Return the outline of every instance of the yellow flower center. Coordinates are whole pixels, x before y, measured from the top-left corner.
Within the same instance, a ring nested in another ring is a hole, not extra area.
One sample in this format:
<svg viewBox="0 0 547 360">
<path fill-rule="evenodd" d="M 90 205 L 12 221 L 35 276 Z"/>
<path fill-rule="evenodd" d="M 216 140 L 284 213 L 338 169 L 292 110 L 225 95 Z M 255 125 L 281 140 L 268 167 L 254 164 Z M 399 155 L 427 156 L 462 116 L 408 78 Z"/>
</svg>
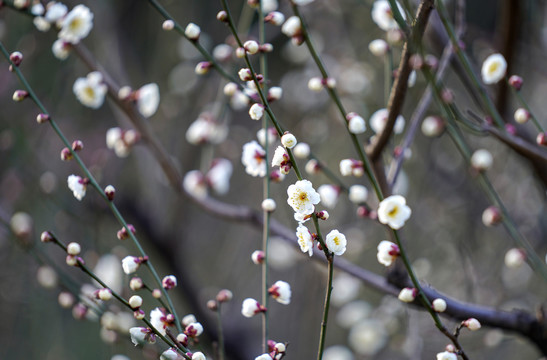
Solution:
<svg viewBox="0 0 547 360">
<path fill-rule="evenodd" d="M 93 88 L 89 86 L 87 86 L 84 91 L 84 93 L 87 97 L 92 98 L 96 97 L 95 96 L 95 92 Z"/>
<path fill-rule="evenodd" d="M 388 216 L 392 217 L 396 216 L 399 210 L 400 209 L 396 206 L 395 206 L 388 212 Z"/>
<path fill-rule="evenodd" d="M 333 238 L 333 241 L 336 246 L 339 246 L 340 245 L 340 241 L 338 236 L 337 236 Z"/>
<path fill-rule="evenodd" d="M 488 67 L 488 71 L 489 73 L 493 73 L 497 71 L 499 67 L 499 64 L 496 62 L 492 62 Z"/>
</svg>

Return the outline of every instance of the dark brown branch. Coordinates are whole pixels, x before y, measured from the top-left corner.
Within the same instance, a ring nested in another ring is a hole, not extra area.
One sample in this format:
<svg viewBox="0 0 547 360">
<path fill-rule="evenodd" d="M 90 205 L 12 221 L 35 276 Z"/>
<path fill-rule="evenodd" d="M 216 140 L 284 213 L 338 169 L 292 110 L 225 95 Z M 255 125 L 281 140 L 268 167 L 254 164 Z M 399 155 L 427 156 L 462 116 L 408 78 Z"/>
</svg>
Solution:
<svg viewBox="0 0 547 360">
<path fill-rule="evenodd" d="M 405 98 L 408 86 L 408 79 L 412 69 L 409 62 L 410 57 L 414 53 L 416 44 L 420 44 L 429 16 L 433 8 L 434 0 L 423 0 L 418 8 L 414 25 L 413 25 L 410 38 L 405 42 L 395 81 L 392 87 L 388 104 L 388 119 L 384 128 L 381 133 L 376 136 L 374 142 L 366 149 L 371 161 L 375 162 L 378 158 L 387 144 L 392 133 L 395 122 L 401 111 Z"/>
</svg>

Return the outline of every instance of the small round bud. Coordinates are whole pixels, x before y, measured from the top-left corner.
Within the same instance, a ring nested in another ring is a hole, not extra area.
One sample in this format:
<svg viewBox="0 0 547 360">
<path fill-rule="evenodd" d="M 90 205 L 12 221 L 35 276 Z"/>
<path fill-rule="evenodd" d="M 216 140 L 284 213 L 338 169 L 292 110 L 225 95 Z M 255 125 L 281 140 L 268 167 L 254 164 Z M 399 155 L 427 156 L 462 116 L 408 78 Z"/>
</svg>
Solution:
<svg viewBox="0 0 547 360">
<path fill-rule="evenodd" d="M 242 47 L 238 47 L 237 49 L 236 47 L 235 53 L 236 57 L 241 59 L 245 57 L 245 52 L 246 52 L 244 48 Z"/>
<path fill-rule="evenodd" d="M 120 88 L 118 92 L 118 99 L 121 100 L 128 100 L 131 96 L 133 92 L 131 87 L 129 86 L 124 86 Z"/>
<path fill-rule="evenodd" d="M 17 90 L 13 93 L 13 97 L 12 97 L 14 101 L 18 102 L 23 100 L 29 96 L 29 94 L 27 91 L 23 90 Z"/>
<path fill-rule="evenodd" d="M 427 116 L 423 121 L 421 126 L 421 130 L 424 135 L 430 137 L 435 137 L 439 136 L 443 133 L 445 128 L 444 123 L 442 119 L 436 116 Z"/>
<path fill-rule="evenodd" d="M 286 133 L 281 137 L 281 142 L 284 147 L 291 149 L 295 147 L 297 143 L 297 141 L 296 137 L 292 134 L 288 132 L 284 132 Z"/>
<path fill-rule="evenodd" d="M 437 69 L 438 65 L 438 59 L 434 55 L 428 54 L 430 55 L 426 55 L 425 60 L 425 65 L 429 67 L 429 68 L 433 70 Z"/>
<path fill-rule="evenodd" d="M 310 153 L 310 148 L 308 144 L 306 143 L 298 143 L 293 149 L 293 153 L 295 157 L 302 159 L 304 159 L 308 157 Z"/>
<path fill-rule="evenodd" d="M 167 275 L 169 276 L 165 276 L 162 280 L 162 287 L 167 290 L 169 290 L 173 288 L 177 285 L 177 281 L 176 277 L 172 275 Z"/>
<path fill-rule="evenodd" d="M 380 57 L 385 55 L 389 50 L 389 44 L 385 41 L 381 39 L 376 39 L 372 41 L 371 41 L 368 46 L 370 52 L 375 56 L 376 56 Z"/>
<path fill-rule="evenodd" d="M 497 207 L 493 206 L 489 207 L 483 211 L 482 216 L 482 220 L 483 224 L 489 227 L 496 225 L 500 223 L 502 219 L 502 215 L 500 211 Z"/>
<path fill-rule="evenodd" d="M 47 121 L 49 121 L 50 118 L 49 115 L 42 113 L 41 113 L 37 115 L 36 120 L 38 124 L 41 124 Z"/>
<path fill-rule="evenodd" d="M 179 333 L 176 338 L 178 342 L 185 346 L 188 344 L 188 338 L 186 334 L 182 333 Z"/>
<path fill-rule="evenodd" d="M 526 259 L 526 254 L 524 250 L 522 249 L 516 248 L 512 248 L 505 254 L 504 261 L 505 265 L 509 268 L 517 268 L 523 265 Z"/>
<path fill-rule="evenodd" d="M 305 168 L 306 172 L 311 175 L 314 174 L 316 174 L 320 172 L 321 168 L 317 160 L 313 159 L 311 159 L 306 163 Z"/>
<path fill-rule="evenodd" d="M 23 59 L 23 55 L 21 52 L 17 51 L 16 51 L 12 53 L 11 52 L 10 57 L 9 57 L 14 66 L 18 67 L 21 63 Z"/>
<path fill-rule="evenodd" d="M 201 30 L 199 26 L 193 23 L 189 23 L 185 29 L 185 35 L 188 39 L 193 40 L 198 40 L 201 32 Z"/>
<path fill-rule="evenodd" d="M 218 304 L 216 300 L 212 299 L 211 299 L 207 301 L 206 305 L 209 310 L 213 311 L 217 311 L 218 307 Z"/>
<path fill-rule="evenodd" d="M 78 243 L 74 242 L 72 242 L 67 245 L 67 253 L 74 256 L 79 255 L 81 251 L 81 247 Z"/>
<path fill-rule="evenodd" d="M 135 295 L 131 296 L 128 302 L 132 309 L 137 309 L 141 307 L 143 303 L 143 299 L 139 296 L 138 295 Z"/>
<path fill-rule="evenodd" d="M 446 104 L 452 104 L 454 101 L 455 96 L 452 90 L 447 88 L 444 88 L 441 92 L 441 97 L 442 101 Z"/>
<path fill-rule="evenodd" d="M 400 292 L 398 296 L 398 299 L 403 302 L 408 303 L 413 302 L 415 299 L 417 295 L 417 289 L 413 288 L 403 288 Z"/>
<path fill-rule="evenodd" d="M 264 107 L 262 104 L 256 103 L 252 105 L 249 110 L 249 115 L 252 120 L 259 120 L 263 117 L 264 113 Z"/>
<path fill-rule="evenodd" d="M 491 167 L 493 163 L 493 158 L 491 154 L 488 150 L 482 149 L 478 149 L 480 150 L 475 151 L 472 156 L 471 159 L 471 163 L 472 167 L 478 171 L 485 171 L 491 168 Z"/>
<path fill-rule="evenodd" d="M 386 39 L 389 44 L 394 45 L 399 45 L 402 41 L 404 37 L 403 32 L 398 29 L 392 29 L 387 31 L 386 35 Z"/>
<path fill-rule="evenodd" d="M 202 61 L 197 64 L 195 68 L 195 73 L 198 75 L 202 75 L 207 74 L 211 67 L 212 67 L 212 63 L 208 61 Z"/>
<path fill-rule="evenodd" d="M 66 147 L 61 150 L 60 157 L 62 161 L 68 161 L 73 159 L 73 155 L 71 151 L 67 148 Z"/>
<path fill-rule="evenodd" d="M 78 257 L 73 255 L 67 255 L 66 260 L 66 264 L 70 266 L 77 266 L 78 264 Z"/>
<path fill-rule="evenodd" d="M 261 44 L 259 47 L 259 52 L 265 53 L 269 53 L 273 51 L 274 49 L 273 45 L 269 43 L 264 43 L 266 44 Z"/>
<path fill-rule="evenodd" d="M 282 13 L 277 11 L 272 11 L 274 12 L 271 12 L 265 16 L 264 21 L 271 24 L 275 26 L 280 26 L 284 23 L 285 19 L 285 17 Z"/>
<path fill-rule="evenodd" d="M 264 199 L 261 205 L 263 210 L 267 212 L 271 212 L 275 211 L 276 207 L 276 203 L 274 199 L 268 198 L 269 199 Z"/>
<path fill-rule="evenodd" d="M 251 40 L 244 42 L 244 46 L 243 46 L 246 52 L 252 55 L 257 53 L 259 50 L 259 45 L 256 41 L 252 40 Z"/>
<path fill-rule="evenodd" d="M 111 185 L 109 185 L 104 189 L 104 193 L 108 200 L 111 201 L 114 199 L 116 189 Z"/>
<path fill-rule="evenodd" d="M 365 132 L 366 130 L 366 123 L 364 119 L 360 116 L 357 114 L 352 112 L 347 115 L 346 118 L 348 121 L 348 128 L 351 133 L 356 134 L 361 134 Z"/>
<path fill-rule="evenodd" d="M 111 290 L 107 288 L 102 288 L 104 289 L 99 289 L 97 295 L 99 299 L 104 301 L 108 301 L 112 298 L 112 294 Z"/>
<path fill-rule="evenodd" d="M 130 237 L 128 232 L 127 231 L 126 227 L 123 227 L 122 229 L 117 232 L 117 238 L 120 240 L 124 240 Z M 127 224 L 127 227 L 133 234 L 136 233 L 136 230 L 132 224 Z"/>
<path fill-rule="evenodd" d="M 182 325 L 186 327 L 187 326 L 193 323 L 196 323 L 197 321 L 195 315 L 191 314 L 186 314 L 181 320 Z"/>
<path fill-rule="evenodd" d="M 61 292 L 60 294 L 59 292 L 58 301 L 59 305 L 64 308 L 68 308 L 72 307 L 75 301 L 74 297 L 71 293 L 67 292 Z"/>
<path fill-rule="evenodd" d="M 216 301 L 220 303 L 231 301 L 233 297 L 233 293 L 230 290 L 226 289 L 221 289 L 216 296 Z"/>
<path fill-rule="evenodd" d="M 504 126 L 507 133 L 511 135 L 516 135 L 517 131 L 516 132 L 516 128 L 513 124 L 507 123 Z"/>
<path fill-rule="evenodd" d="M 522 124 L 526 123 L 530 118 L 530 114 L 526 109 L 522 108 L 518 108 L 515 112 L 514 114 L 514 118 L 517 123 Z"/>
<path fill-rule="evenodd" d="M 226 22 L 228 17 L 227 12 L 223 10 L 221 11 L 219 11 L 216 16 L 217 20 L 221 21 L 222 22 Z"/>
<path fill-rule="evenodd" d="M 444 299 L 438 298 L 434 300 L 433 299 L 432 306 L 433 310 L 440 313 L 445 311 L 447 307 L 446 301 Z"/>
<path fill-rule="evenodd" d="M 243 81 L 249 81 L 253 80 L 252 74 L 249 68 L 243 68 L 239 70 L 238 73 L 239 78 Z"/>
<path fill-rule="evenodd" d="M 136 309 L 133 314 L 133 315 L 135 319 L 140 320 L 144 319 L 146 315 L 144 311 L 145 310 L 140 309 Z"/>
<path fill-rule="evenodd" d="M 74 140 L 71 146 L 73 151 L 78 151 L 82 150 L 84 146 L 82 141 L 78 140 Z"/>
<path fill-rule="evenodd" d="M 285 344 L 281 343 L 276 343 L 274 346 L 275 351 L 278 353 L 284 353 L 286 350 L 286 348 Z"/>
<path fill-rule="evenodd" d="M 130 281 L 129 285 L 132 291 L 137 291 L 143 288 L 144 286 L 143 280 L 141 278 L 137 277 L 133 277 Z"/>
<path fill-rule="evenodd" d="M 517 75 L 512 75 L 509 79 L 508 81 L 509 85 L 513 87 L 516 91 L 519 91 L 521 88 L 523 84 L 523 78 Z"/>
<path fill-rule="evenodd" d="M 259 265 L 263 263 L 265 258 L 265 254 L 264 251 L 260 250 L 257 250 L 252 253 L 251 258 L 254 264 Z"/>
<path fill-rule="evenodd" d="M 356 184 L 357 185 L 353 185 L 349 188 L 349 192 L 348 197 L 351 202 L 355 204 L 360 204 L 365 203 L 368 197 L 368 191 L 366 187 L 362 185 Z"/>
<path fill-rule="evenodd" d="M 170 31 L 174 29 L 175 25 L 175 22 L 173 20 L 169 19 L 170 20 L 165 20 L 162 24 L 162 29 L 166 31 Z"/>
<path fill-rule="evenodd" d="M 47 231 L 43 231 L 40 238 L 42 243 L 43 241 L 44 243 L 53 241 L 54 239 L 53 235 L 49 232 Z"/>
<path fill-rule="evenodd" d="M 409 62 L 409 63 L 412 69 L 415 70 L 419 70 L 423 67 L 424 63 L 424 60 L 421 55 L 417 54 L 414 54 L 410 57 Z"/>
<path fill-rule="evenodd" d="M 543 146 L 547 145 L 547 133 L 543 132 L 542 132 L 538 134 L 536 138 L 536 143 L 541 146 Z"/>
<path fill-rule="evenodd" d="M 308 88 L 312 91 L 316 92 L 320 92 L 323 88 L 324 87 L 322 79 L 318 77 L 312 77 L 308 82 Z"/>
<path fill-rule="evenodd" d="M 162 293 L 161 290 L 156 288 L 152 292 L 152 296 L 157 299 L 161 298 L 162 297 Z"/>
<path fill-rule="evenodd" d="M 232 82 L 229 82 L 224 86 L 223 91 L 226 96 L 232 96 L 237 92 L 238 88 L 237 84 Z"/>
<path fill-rule="evenodd" d="M 329 216 L 329 213 L 325 210 L 321 210 L 323 211 L 317 212 L 317 214 L 316 214 L 319 219 L 324 220 L 328 220 Z"/>
<path fill-rule="evenodd" d="M 267 97 L 268 101 L 275 101 L 281 99 L 283 91 L 281 87 L 271 87 L 268 91 L 268 93 Z"/>
<path fill-rule="evenodd" d="M 477 319 L 473 318 L 470 318 L 462 322 L 462 325 L 468 328 L 469 330 L 474 331 L 478 330 L 481 328 L 481 324 L 480 323 Z"/>
<path fill-rule="evenodd" d="M 328 87 L 326 88 L 332 89 L 336 88 L 336 79 L 330 77 L 325 80 L 325 85 Z"/>
</svg>

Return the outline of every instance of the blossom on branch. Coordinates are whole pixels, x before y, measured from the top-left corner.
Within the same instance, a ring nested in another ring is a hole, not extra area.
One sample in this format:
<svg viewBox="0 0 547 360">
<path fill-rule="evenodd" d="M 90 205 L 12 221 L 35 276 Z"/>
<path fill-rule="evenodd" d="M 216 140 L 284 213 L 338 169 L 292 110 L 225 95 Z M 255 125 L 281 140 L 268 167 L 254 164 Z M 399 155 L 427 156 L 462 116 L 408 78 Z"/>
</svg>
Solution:
<svg viewBox="0 0 547 360">
<path fill-rule="evenodd" d="M 266 154 L 264 150 L 257 142 L 253 140 L 243 146 L 242 158 L 242 162 L 245 167 L 245 171 L 250 175 L 256 177 L 265 177 L 267 169 L 266 168 L 267 165 L 265 159 Z"/>
<path fill-rule="evenodd" d="M 96 109 L 102 106 L 107 90 L 107 86 L 102 82 L 103 78 L 101 72 L 95 71 L 90 73 L 84 78 L 78 78 L 73 85 L 73 92 L 81 103 L 85 106 Z"/>
<path fill-rule="evenodd" d="M 93 15 L 88 7 L 80 4 L 73 8 L 61 21 L 61 29 L 58 35 L 60 39 L 73 44 L 77 44 L 82 39 L 88 36 L 93 26 Z"/>
<path fill-rule="evenodd" d="M 287 202 L 293 209 L 296 213 L 305 214 L 310 214 L 315 210 L 315 205 L 319 203 L 321 199 L 320 195 L 315 190 L 309 180 L 300 180 L 294 184 L 289 186 L 287 190 L 288 197 Z"/>
<path fill-rule="evenodd" d="M 396 230 L 400 229 L 409 218 L 411 214 L 411 210 L 406 204 L 406 200 L 403 196 L 399 195 L 393 195 L 386 198 L 380 202 L 378 210 L 378 218 L 380 222 L 387 225 Z"/>
</svg>

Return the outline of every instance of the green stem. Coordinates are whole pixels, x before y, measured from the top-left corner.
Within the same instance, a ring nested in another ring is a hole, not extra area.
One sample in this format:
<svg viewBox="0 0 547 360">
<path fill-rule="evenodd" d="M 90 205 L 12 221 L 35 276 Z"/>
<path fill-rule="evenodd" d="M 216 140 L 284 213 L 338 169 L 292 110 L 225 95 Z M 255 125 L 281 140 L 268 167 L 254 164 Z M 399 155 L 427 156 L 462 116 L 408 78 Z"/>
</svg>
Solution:
<svg viewBox="0 0 547 360">
<path fill-rule="evenodd" d="M 334 257 L 331 253 L 327 258 L 328 266 L 328 276 L 327 287 L 324 306 L 323 315 L 321 326 L 320 338 L 318 351 L 317 360 L 321 360 L 323 356 L 324 349 L 327 329 L 327 325 L 332 289 L 334 263 Z"/>
<path fill-rule="evenodd" d="M 222 303 L 217 301 L 217 310 L 216 312 L 217 316 L 218 336 L 219 356 L 219 360 L 224 360 L 225 356 L 224 339 L 223 329 L 222 325 L 221 308 Z"/>
<path fill-rule="evenodd" d="M 516 96 L 518 101 L 521 105 L 523 107 L 527 110 L 530 115 L 532 121 L 538 130 L 543 133 L 545 132 L 543 128 L 537 119 L 534 115 L 531 109 L 528 104 L 522 96 L 520 92 L 520 90 L 516 90 L 514 87 L 509 84 L 509 89 L 510 87 L 512 91 L 515 96 Z"/>
</svg>

